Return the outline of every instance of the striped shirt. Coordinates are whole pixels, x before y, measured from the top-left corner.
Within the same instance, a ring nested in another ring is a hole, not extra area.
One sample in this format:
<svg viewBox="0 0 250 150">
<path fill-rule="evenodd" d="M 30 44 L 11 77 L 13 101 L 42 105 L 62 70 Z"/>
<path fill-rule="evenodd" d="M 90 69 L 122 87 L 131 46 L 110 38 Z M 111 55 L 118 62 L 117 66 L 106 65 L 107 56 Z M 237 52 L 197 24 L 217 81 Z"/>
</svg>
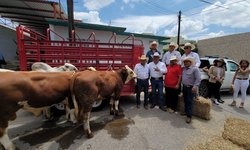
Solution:
<svg viewBox="0 0 250 150">
<path fill-rule="evenodd" d="M 201 76 L 200 72 L 198 68 L 194 66 L 189 66 L 191 67 L 186 68 L 188 67 L 183 67 L 182 70 L 182 84 L 185 85 L 190 86 L 199 87 L 199 85 L 201 81 Z"/>
</svg>

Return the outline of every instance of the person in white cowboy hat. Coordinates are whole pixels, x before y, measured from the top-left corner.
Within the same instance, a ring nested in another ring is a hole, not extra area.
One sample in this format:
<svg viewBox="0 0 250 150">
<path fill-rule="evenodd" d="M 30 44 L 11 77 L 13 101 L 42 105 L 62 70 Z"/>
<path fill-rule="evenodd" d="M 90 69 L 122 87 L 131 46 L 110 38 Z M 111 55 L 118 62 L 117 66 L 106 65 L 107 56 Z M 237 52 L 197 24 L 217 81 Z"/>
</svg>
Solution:
<svg viewBox="0 0 250 150">
<path fill-rule="evenodd" d="M 148 59 L 148 63 L 152 62 L 153 60 L 153 56 L 155 52 L 158 52 L 161 56 L 161 52 L 157 50 L 158 44 L 158 42 L 154 41 L 150 43 L 150 47 L 148 48 L 151 48 L 147 51 L 146 56 Z"/>
<path fill-rule="evenodd" d="M 175 56 L 171 56 L 170 61 L 170 65 L 167 66 L 167 73 L 166 73 L 164 82 L 165 84 L 165 94 L 167 109 L 168 112 L 172 113 L 176 111 L 176 109 L 178 101 L 178 97 L 180 84 L 181 82 L 182 70 L 180 65 L 178 65 L 178 61 L 179 61 L 177 57 Z"/>
<path fill-rule="evenodd" d="M 182 67 L 182 83 L 183 87 L 182 91 L 184 99 L 185 107 L 185 112 L 187 116 L 186 121 L 186 123 L 190 123 L 191 122 L 194 99 L 194 96 L 197 94 L 198 90 L 201 80 L 201 75 L 199 69 L 200 68 L 195 67 L 194 64 L 195 63 L 193 58 L 191 57 L 185 57 L 183 60 L 184 67 Z"/>
<path fill-rule="evenodd" d="M 141 102 L 140 99 L 140 94 L 143 88 L 144 94 L 144 108 L 147 109 L 148 109 L 148 91 L 149 85 L 148 81 L 149 77 L 149 65 L 147 63 L 147 59 L 146 55 L 141 55 L 141 57 L 139 57 L 140 63 L 138 63 L 135 65 L 134 72 L 135 72 L 137 76 L 136 89 L 136 106 L 139 110 Z"/>
<path fill-rule="evenodd" d="M 183 59 L 187 57 L 191 57 L 193 58 L 195 63 L 194 65 L 197 67 L 201 66 L 199 65 L 201 64 L 199 55 L 196 53 L 191 51 L 195 49 L 195 45 L 194 45 L 190 43 L 185 43 L 183 47 L 181 48 L 183 48 L 185 52 L 182 56 L 181 59 L 183 62 Z M 182 65 L 183 67 L 183 64 Z"/>
<path fill-rule="evenodd" d="M 167 67 L 170 63 L 170 60 L 171 56 L 176 56 L 178 59 L 178 64 L 182 64 L 181 63 L 180 59 L 181 61 L 181 56 L 180 52 L 176 50 L 178 47 L 178 45 L 173 42 L 172 41 L 169 45 L 169 49 L 168 52 L 165 53 L 162 59 L 162 63 L 163 61 L 166 65 Z"/>
<path fill-rule="evenodd" d="M 218 59 L 220 58 L 213 60 L 213 64 L 209 69 L 208 73 L 209 77 L 209 80 L 208 85 L 209 93 L 208 97 L 216 104 L 219 105 L 219 103 L 224 103 L 224 102 L 221 98 L 220 93 L 220 89 L 224 79 L 225 79 L 225 64 L 223 59 Z M 212 96 L 214 96 L 214 99 L 212 99 Z"/>
<path fill-rule="evenodd" d="M 155 107 L 157 103 L 157 100 L 159 100 L 158 103 L 159 107 L 162 111 L 166 111 L 166 108 L 164 107 L 163 94 L 163 73 L 164 75 L 167 71 L 166 66 L 163 62 L 160 61 L 160 54 L 157 52 L 155 52 L 153 56 L 153 62 L 149 63 L 149 68 L 151 79 L 150 78 L 152 89 L 152 102 L 151 109 Z M 158 99 L 157 96 L 156 91 L 158 91 Z"/>
</svg>

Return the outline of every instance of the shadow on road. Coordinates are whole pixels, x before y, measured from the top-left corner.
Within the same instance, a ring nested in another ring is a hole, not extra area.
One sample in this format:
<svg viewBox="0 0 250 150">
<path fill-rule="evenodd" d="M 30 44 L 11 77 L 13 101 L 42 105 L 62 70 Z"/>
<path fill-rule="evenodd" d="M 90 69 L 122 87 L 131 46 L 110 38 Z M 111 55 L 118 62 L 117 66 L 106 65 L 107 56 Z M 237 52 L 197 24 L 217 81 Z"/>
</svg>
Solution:
<svg viewBox="0 0 250 150">
<path fill-rule="evenodd" d="M 136 108 L 136 103 L 135 96 L 128 96 L 126 97 L 122 97 L 120 101 L 120 105 L 123 109 L 124 108 L 125 113 L 127 116 L 128 117 L 132 119 L 137 116 L 139 116 L 144 119 L 155 117 L 159 118 L 159 119 L 167 122 L 169 121 L 172 126 L 176 128 L 186 128 L 193 129 L 195 128 L 191 125 L 186 124 L 185 121 L 186 117 L 185 116 L 181 116 L 178 112 L 178 114 L 174 113 L 164 112 L 161 110 L 155 107 L 156 108 L 150 109 L 150 108 L 147 110 L 143 108 L 143 102 L 141 103 L 142 107 L 139 109 Z"/>
</svg>

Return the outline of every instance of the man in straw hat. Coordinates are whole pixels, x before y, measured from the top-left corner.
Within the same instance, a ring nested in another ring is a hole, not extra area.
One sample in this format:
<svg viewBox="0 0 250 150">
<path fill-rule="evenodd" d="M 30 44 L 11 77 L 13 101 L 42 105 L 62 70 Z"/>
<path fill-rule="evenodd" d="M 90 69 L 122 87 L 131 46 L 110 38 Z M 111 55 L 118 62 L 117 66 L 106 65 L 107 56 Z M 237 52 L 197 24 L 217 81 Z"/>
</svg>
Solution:
<svg viewBox="0 0 250 150">
<path fill-rule="evenodd" d="M 166 66 L 170 65 L 170 59 L 172 56 L 176 56 L 178 58 L 178 62 L 176 63 L 181 64 L 181 63 L 180 59 L 181 61 L 181 56 L 180 52 L 176 50 L 178 47 L 178 45 L 173 42 L 172 41 L 169 45 L 169 49 L 168 52 L 165 53 L 162 59 L 162 63 L 163 61 L 166 65 Z"/>
<path fill-rule="evenodd" d="M 160 62 L 160 54 L 157 52 L 155 52 L 153 56 L 153 62 L 149 63 L 149 69 L 151 78 L 152 94 L 152 102 L 151 109 L 155 107 L 157 103 L 157 100 L 159 100 L 158 103 L 159 107 L 162 111 L 166 111 L 166 108 L 164 107 L 163 94 L 163 74 L 165 74 L 167 70 L 166 69 L 166 65 L 162 62 Z M 158 96 L 160 97 L 157 97 L 156 91 L 158 91 Z"/>
<path fill-rule="evenodd" d="M 150 49 L 146 54 L 147 59 L 148 57 L 148 63 L 152 62 L 153 60 L 153 56 L 155 52 L 157 52 L 161 55 L 160 51 L 157 50 L 158 44 L 156 41 L 154 41 L 150 43 Z"/>
<path fill-rule="evenodd" d="M 137 76 L 136 91 L 136 105 L 139 110 L 140 106 L 140 102 L 141 104 L 140 98 L 140 94 L 143 88 L 144 94 L 144 108 L 147 109 L 148 109 L 148 89 L 149 85 L 148 81 L 149 77 L 149 65 L 147 63 L 147 57 L 145 55 L 141 55 L 143 56 L 139 57 L 140 63 L 136 64 L 135 69 L 134 67 L 134 72 L 135 72 Z"/>
<path fill-rule="evenodd" d="M 192 118 L 192 114 L 194 99 L 194 97 L 198 90 L 199 85 L 201 81 L 201 77 L 200 72 L 198 68 L 194 66 L 194 59 L 191 57 L 185 57 L 183 60 L 184 67 L 182 69 L 182 83 L 183 87 L 182 91 L 184 99 L 185 107 L 185 112 L 187 116 L 186 121 L 186 123 L 190 123 Z"/>
<path fill-rule="evenodd" d="M 184 59 L 184 58 L 188 57 L 192 57 L 193 58 L 195 63 L 193 64 L 197 67 L 199 67 L 201 63 L 200 60 L 199 55 L 196 53 L 191 51 L 195 49 L 195 45 L 194 45 L 190 43 L 185 43 L 184 47 L 181 48 L 183 48 L 185 52 L 181 58 L 182 62 Z"/>
<path fill-rule="evenodd" d="M 177 57 L 175 56 L 171 56 L 170 61 L 170 65 L 167 66 L 167 73 L 166 73 L 164 82 L 165 84 L 165 94 L 167 109 L 168 112 L 172 113 L 176 111 L 177 104 L 178 100 L 179 89 L 181 81 L 182 71 L 181 66 L 176 63 L 179 61 Z"/>
</svg>

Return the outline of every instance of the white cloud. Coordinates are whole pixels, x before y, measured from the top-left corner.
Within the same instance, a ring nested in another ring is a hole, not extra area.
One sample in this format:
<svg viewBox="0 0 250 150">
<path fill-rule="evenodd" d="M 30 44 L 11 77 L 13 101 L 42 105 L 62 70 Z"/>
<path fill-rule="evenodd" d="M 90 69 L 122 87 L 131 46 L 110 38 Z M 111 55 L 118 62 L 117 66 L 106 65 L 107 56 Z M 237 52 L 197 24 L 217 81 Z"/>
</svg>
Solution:
<svg viewBox="0 0 250 150">
<path fill-rule="evenodd" d="M 142 33 L 156 33 L 161 29 L 172 24 L 172 23 L 176 21 L 177 17 L 173 15 L 164 15 L 160 16 L 130 16 L 122 18 L 116 19 L 112 21 L 113 25 L 122 26 L 127 28 L 127 31 L 131 32 Z"/>
<path fill-rule="evenodd" d="M 107 6 L 108 6 L 114 2 L 116 1 L 114 0 L 84 0 L 84 7 L 85 7 L 89 10 L 98 10 Z"/>
<path fill-rule="evenodd" d="M 135 3 L 144 2 L 146 1 L 143 0 L 123 0 L 123 2 L 131 8 L 133 9 L 135 7 Z"/>
<path fill-rule="evenodd" d="M 248 28 L 250 25 L 250 18 L 249 13 L 250 15 L 250 8 L 249 10 L 250 4 L 248 1 L 231 0 L 227 0 L 223 3 L 219 1 L 218 1 L 214 3 L 215 5 L 213 5 L 210 6 L 206 8 L 201 11 L 201 15 L 203 20 L 206 25 L 210 25 L 213 24 L 222 26 L 226 27 L 237 28 Z M 220 5 L 224 6 L 225 7 L 229 9 L 227 9 L 215 6 L 216 5 Z"/>
<path fill-rule="evenodd" d="M 216 33 L 215 32 L 211 32 L 207 34 L 198 35 L 200 34 L 198 34 L 193 37 L 190 37 L 190 39 L 195 40 L 199 40 L 211 38 L 223 36 L 227 35 L 226 34 L 224 31 L 220 31 Z"/>
<path fill-rule="evenodd" d="M 133 3 L 137 3 L 142 1 L 143 3 L 143 0 L 124 0 L 122 1 L 126 4 Z"/>
<path fill-rule="evenodd" d="M 100 17 L 99 16 L 99 12 L 97 11 L 91 11 L 89 12 L 74 12 L 74 16 L 76 20 L 77 19 L 84 21 L 82 22 L 94 23 L 99 24 L 103 24 L 101 21 Z"/>
<path fill-rule="evenodd" d="M 248 8 L 250 5 L 250 3 L 246 2 L 247 1 L 231 0 L 225 0 L 222 2 L 218 1 L 213 4 L 215 4 L 216 5 L 212 5 L 210 5 L 200 11 L 200 15 L 190 16 L 182 16 L 183 18 L 181 24 L 181 35 L 186 38 L 189 39 L 197 40 L 201 39 L 210 38 L 227 35 L 228 34 L 223 31 L 216 32 L 212 32 L 210 28 L 210 25 L 217 25 L 219 29 L 221 27 L 219 26 L 234 28 L 249 28 L 250 24 L 250 16 L 247 14 L 250 14 L 250 10 Z M 168 28 L 165 30 L 164 35 L 171 36 L 176 36 L 177 34 L 177 26 L 172 26 L 174 27 Z M 227 9 L 219 7 L 215 6 L 220 5 L 229 9 Z"/>
<path fill-rule="evenodd" d="M 215 37 L 222 36 L 227 34 L 224 30 L 219 31 L 218 28 L 222 27 L 235 28 L 249 28 L 250 24 L 250 8 L 249 10 L 250 3 L 246 1 L 234 0 L 219 0 L 214 4 L 221 5 L 228 8 L 228 9 L 218 7 L 214 5 L 206 5 L 205 4 L 206 8 L 199 8 L 200 14 L 191 16 L 187 15 L 191 13 L 183 13 L 187 16 L 182 16 L 181 31 L 181 35 L 186 38 L 196 40 Z M 121 26 L 126 27 L 128 32 L 145 33 L 151 33 L 155 34 L 159 33 L 163 33 L 164 36 L 177 36 L 177 15 L 159 15 L 157 16 L 128 16 L 116 19 L 112 19 L 112 25 L 117 26 Z M 100 24 L 104 24 L 100 19 L 98 11 L 92 11 L 88 12 L 75 12 L 75 18 L 81 19 L 85 22 L 95 23 Z M 84 6 L 91 10 L 98 10 L 109 5 L 116 0 L 84 0 Z M 143 2 L 143 0 L 122 0 L 123 5 L 120 6 L 120 10 L 125 10 L 126 6 L 133 7 L 138 4 L 135 3 Z M 217 28 L 218 32 L 215 32 L 209 27 L 213 24 L 213 28 Z M 175 3 L 180 3 L 185 0 L 176 0 Z M 189 11 L 193 12 L 197 12 L 198 8 Z"/>
<path fill-rule="evenodd" d="M 205 32 L 207 29 L 205 28 L 203 23 L 199 20 L 195 20 L 191 18 L 186 18 L 186 17 L 182 19 L 180 30 L 181 35 L 185 38 L 187 38 L 191 36 L 194 36 L 196 34 Z M 174 26 L 168 30 L 167 28 L 164 33 L 166 34 L 164 35 L 172 36 L 176 36 L 178 31 L 178 26 L 176 25 Z"/>
</svg>

